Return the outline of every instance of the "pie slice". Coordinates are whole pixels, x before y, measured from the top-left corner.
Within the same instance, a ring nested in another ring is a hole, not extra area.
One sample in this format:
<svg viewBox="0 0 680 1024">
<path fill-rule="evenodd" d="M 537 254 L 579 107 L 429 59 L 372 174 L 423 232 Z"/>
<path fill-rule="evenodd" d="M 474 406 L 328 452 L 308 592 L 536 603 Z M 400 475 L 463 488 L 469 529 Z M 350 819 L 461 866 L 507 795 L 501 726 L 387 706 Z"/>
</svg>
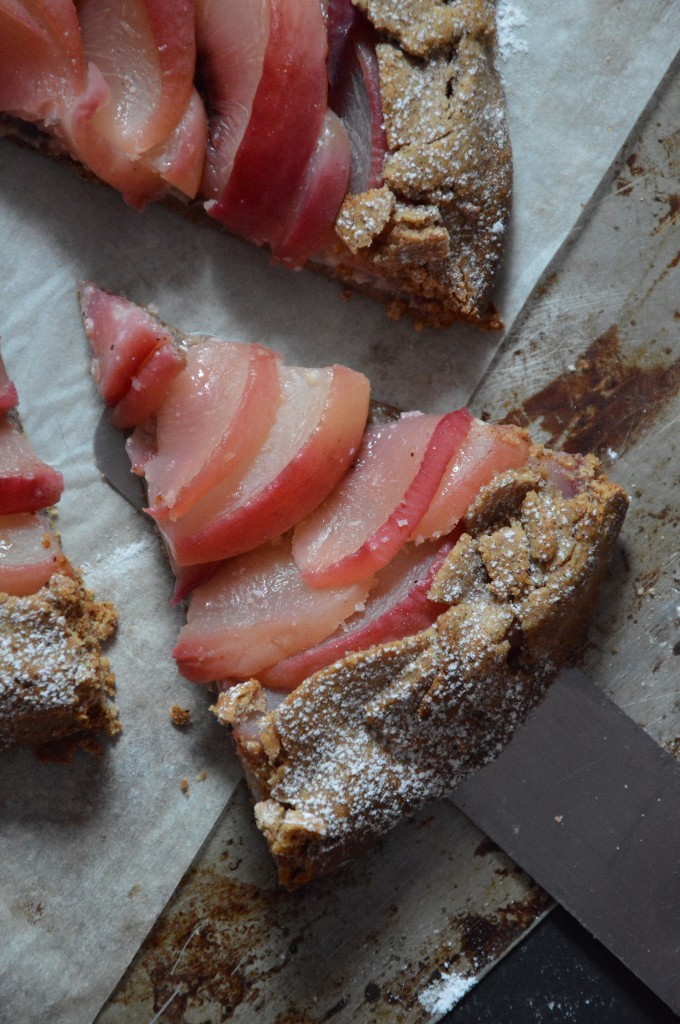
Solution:
<svg viewBox="0 0 680 1024">
<path fill-rule="evenodd" d="M 60 539 L 54 525 L 53 504 L 58 500 L 64 485 L 60 474 L 39 459 L 21 428 L 16 409 L 17 396 L 0 359 L 0 383 L 4 394 L 9 396 L 0 419 L 0 567 L 0 750 L 17 744 L 43 748 L 59 740 L 64 757 L 76 743 L 98 749 L 97 734 L 115 735 L 121 729 L 113 706 L 114 680 L 108 661 L 100 649 L 115 631 L 116 615 L 112 605 L 96 601 L 62 551 Z"/>
<path fill-rule="evenodd" d="M 276 453 L 279 500 L 290 510 L 288 469 L 300 456 L 297 444 L 282 445 L 276 416 L 249 467 L 223 463 L 224 478 L 178 515 L 172 528 L 193 527 L 198 508 L 207 536 L 212 513 L 219 520 L 226 502 L 243 525 L 229 557 L 177 544 L 165 521 L 155 518 L 189 598 L 188 618 L 173 652 L 179 668 L 193 682 L 217 685 L 216 715 L 231 728 L 256 803 L 255 815 L 278 865 L 281 883 L 292 888 L 339 867 L 427 800 L 440 796 L 500 751 L 566 661 L 581 644 L 627 508 L 625 492 L 604 478 L 596 458 L 547 451 L 516 427 L 485 424 L 463 411 L 436 417 L 415 413 L 367 419 L 368 405 L 345 399 L 357 386 L 357 374 L 346 370 L 343 428 L 354 441 L 331 483 L 328 457 L 317 452 L 315 465 L 324 480 L 324 495 L 310 486 L 294 523 L 287 519 L 264 537 L 257 523 L 263 508 L 250 503 L 248 479 Z M 150 419 L 139 427 L 145 440 L 129 446 L 138 473 L 162 457 L 168 489 L 185 476 L 181 429 L 161 431 L 166 405 L 190 426 L 216 398 L 191 386 L 191 357 Z M 280 366 L 281 380 L 292 372 L 299 384 L 288 396 L 287 423 L 316 422 L 308 389 L 323 371 Z M 240 394 L 233 387 L 223 391 L 238 417 Z M 90 337 L 98 325 L 85 318 Z M 227 408 L 220 412 L 235 431 Z M 181 343 L 191 352 L 191 335 Z"/>
<path fill-rule="evenodd" d="M 390 316 L 410 315 L 420 324 L 446 325 L 459 320 L 495 329 L 501 325 L 490 298 L 504 245 L 511 192 L 511 156 L 502 86 L 494 63 L 495 9 L 492 0 L 242 0 L 236 5 L 225 0 L 127 0 L 121 5 L 101 4 L 94 0 L 17 0 L 0 4 L 0 115 L 2 132 L 51 154 L 71 159 L 120 192 L 132 206 L 163 198 L 193 215 L 198 210 L 255 244 L 268 246 L 275 261 L 294 267 L 310 266 L 387 304 Z"/>
</svg>

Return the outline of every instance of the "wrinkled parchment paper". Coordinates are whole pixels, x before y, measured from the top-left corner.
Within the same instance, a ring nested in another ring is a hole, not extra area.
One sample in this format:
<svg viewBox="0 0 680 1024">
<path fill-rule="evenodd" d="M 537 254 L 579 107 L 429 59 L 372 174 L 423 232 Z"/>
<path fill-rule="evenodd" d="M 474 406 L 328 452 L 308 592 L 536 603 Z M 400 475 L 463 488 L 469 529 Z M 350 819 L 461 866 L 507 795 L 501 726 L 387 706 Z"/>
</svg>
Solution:
<svg viewBox="0 0 680 1024">
<path fill-rule="evenodd" d="M 213 229 L 196 226 L 161 208 L 138 215 L 107 189 L 79 179 L 71 171 L 4 142 L 0 146 L 0 321 L 6 365 L 19 390 L 24 424 L 40 455 L 63 471 L 67 489 L 60 505 L 60 525 L 67 554 L 84 567 L 87 583 L 120 609 L 120 631 L 109 652 L 118 680 L 118 706 L 125 731 L 100 760 L 80 754 L 70 767 L 37 764 L 28 752 L 8 753 L 0 758 L 0 934 L 0 1020 L 84 1024 L 96 1014 L 216 820 L 240 776 L 226 737 L 206 711 L 208 695 L 179 678 L 169 655 L 182 615 L 168 606 L 172 583 L 152 529 L 97 476 L 90 445 L 100 408 L 88 371 L 89 356 L 79 323 L 74 287 L 83 276 L 157 308 L 163 317 L 179 326 L 272 345 L 298 364 L 347 363 L 371 376 L 374 395 L 404 407 L 436 411 L 464 403 L 481 377 L 501 339 L 471 331 L 415 332 L 409 324 L 389 322 L 381 309 L 358 297 L 342 302 L 337 287 L 316 276 L 270 267 L 266 255 Z M 498 298 L 508 326 L 577 219 L 671 61 L 680 31 L 680 7 L 671 0 L 572 1 L 569 5 L 545 5 L 536 0 L 499 4 L 502 49 L 515 154 L 515 208 L 510 250 Z M 176 702 L 192 710 L 192 724 L 182 732 L 169 723 L 169 708 Z"/>
</svg>

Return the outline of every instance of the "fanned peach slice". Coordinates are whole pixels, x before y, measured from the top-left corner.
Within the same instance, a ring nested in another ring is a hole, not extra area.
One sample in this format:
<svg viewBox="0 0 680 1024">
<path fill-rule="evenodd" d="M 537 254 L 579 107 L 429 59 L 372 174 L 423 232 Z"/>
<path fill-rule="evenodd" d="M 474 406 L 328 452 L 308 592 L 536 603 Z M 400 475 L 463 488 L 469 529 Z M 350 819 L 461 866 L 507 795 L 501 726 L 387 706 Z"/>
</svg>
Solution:
<svg viewBox="0 0 680 1024">
<path fill-rule="evenodd" d="M 247 128 L 258 86 L 262 76 L 270 24 L 269 0 L 251 0 L 235 3 L 230 0 L 196 0 L 196 36 L 198 68 L 209 110 L 209 139 L 201 194 L 210 199 L 217 199 L 222 192 L 230 176 L 236 154 Z"/>
<path fill-rule="evenodd" d="M 448 466 L 432 503 L 411 536 L 417 542 L 446 535 L 456 526 L 479 491 L 484 486 L 498 473 L 523 466 L 529 457 L 530 439 L 526 432 L 516 427 L 488 424 L 478 420 L 474 420 L 467 438 Z"/>
<path fill-rule="evenodd" d="M 378 573 L 376 585 L 372 588 L 365 602 L 365 608 L 348 619 L 330 636 L 316 645 L 284 659 L 258 675 L 259 681 L 265 686 L 274 689 L 292 690 L 302 681 L 326 666 L 354 651 L 366 650 L 374 645 L 400 639 L 428 628 L 442 612 L 444 606 L 428 599 L 428 592 L 435 575 L 453 544 L 440 542 L 415 547 L 411 543 L 401 549 L 392 561 Z"/>
<path fill-rule="evenodd" d="M 18 404 L 18 396 L 16 388 L 7 373 L 1 355 L 0 358 L 0 413 L 3 414 L 8 412 Z"/>
<path fill-rule="evenodd" d="M 0 515 L 0 591 L 16 596 L 23 596 L 37 592 L 50 578 L 55 570 L 61 551 L 58 538 L 46 515 L 27 513 L 12 515 Z"/>
<path fill-rule="evenodd" d="M 156 172 L 165 183 L 190 198 L 195 198 L 199 189 L 203 172 L 208 135 L 208 119 L 203 102 L 196 89 L 192 89 L 188 104 L 180 121 L 168 138 L 157 146 L 143 154 L 142 161 L 149 169 Z"/>
<path fill-rule="evenodd" d="M 144 423 L 155 411 L 161 403 L 174 379 L 180 374 L 186 364 L 186 357 L 184 351 L 175 347 L 171 342 L 163 342 L 156 347 L 141 365 L 132 378 L 128 389 L 123 397 L 110 411 L 111 422 L 118 429 L 125 429 Z"/>
<path fill-rule="evenodd" d="M 156 453 L 144 464 L 150 511 L 157 519 L 176 519 L 185 513 L 215 486 L 234 477 L 250 464 L 264 442 L 273 423 L 281 398 L 278 367 L 279 357 L 272 351 L 256 344 L 231 343 L 214 339 L 206 339 L 188 348 L 186 369 L 175 380 L 157 411 L 156 422 Z"/>
<path fill-rule="evenodd" d="M 441 416 L 405 413 L 398 421 L 368 428 L 354 466 L 329 498 L 294 529 L 293 554 L 304 578 L 314 587 L 340 586 L 365 577 L 388 563 L 413 532 L 429 507 L 447 466 L 469 432 L 471 417 L 464 409 Z"/>
<path fill-rule="evenodd" d="M 371 24 L 348 0 L 332 1 L 329 10 L 329 33 L 334 51 L 329 57 L 329 73 L 331 85 L 329 104 L 342 119 L 347 129 L 351 151 L 351 168 L 348 192 L 357 193 L 382 185 L 382 168 L 387 149 L 387 141 L 384 127 L 378 64 L 376 52 L 376 33 Z"/>
<path fill-rule="evenodd" d="M 372 580 L 341 588 L 316 591 L 305 584 L 291 556 L 289 539 L 279 543 L 266 545 L 227 563 L 193 593 L 187 622 L 172 653 L 182 674 L 194 682 L 209 682 L 226 678 L 246 679 L 279 661 L 318 642 L 330 634 L 364 602 Z"/>
<path fill-rule="evenodd" d="M 345 127 L 336 114 L 329 109 L 325 115 L 317 145 L 309 163 L 290 218 L 290 226 L 286 235 L 273 251 L 274 259 L 294 267 L 301 267 L 309 257 L 322 250 L 333 239 L 333 226 L 347 189 L 350 160 L 350 147 Z"/>
<path fill-rule="evenodd" d="M 138 155 L 165 141 L 179 124 L 188 105 L 193 86 L 195 62 L 194 3 L 182 0 L 79 0 L 78 13 L 86 58 L 98 68 L 108 88 L 110 97 L 93 115 L 93 125 L 102 136 L 123 153 Z"/>
<path fill-rule="evenodd" d="M 208 212 L 233 232 L 259 245 L 269 243 L 274 251 L 287 232 L 289 212 L 317 143 L 327 105 L 326 32 L 323 14 L 318 0 L 269 0 L 270 24 L 262 72 L 253 103 L 251 115 L 226 185 L 218 199 L 206 205 Z"/>
<path fill-rule="evenodd" d="M 49 507 L 58 501 L 63 490 L 63 479 L 61 474 L 39 458 L 27 436 L 6 416 L 0 419 L 0 514 L 5 515 L 26 512 L 32 512 Z"/>
<path fill-rule="evenodd" d="M 250 550 L 284 533 L 319 504 L 332 490 L 351 464 L 360 443 L 368 412 L 369 382 L 364 376 L 345 367 L 334 366 L 315 370 L 287 367 L 280 368 L 281 403 L 271 429 L 259 453 L 240 480 L 217 486 L 184 516 L 174 521 L 168 520 L 158 524 L 173 556 L 181 566 L 223 559 Z"/>
<path fill-rule="evenodd" d="M 174 340 L 172 334 L 158 319 L 145 309 L 123 298 L 107 292 L 88 282 L 84 282 L 80 289 L 80 301 L 85 331 L 94 354 L 92 373 L 103 400 L 108 407 L 116 406 L 128 392 L 137 373 L 153 352 L 163 345 L 174 351 Z"/>
<path fill-rule="evenodd" d="M 75 8 L 72 0 L 0 0 L 0 109 L 32 121 L 40 121 L 49 126 L 60 120 L 62 108 L 85 86 L 85 65 L 82 41 Z"/>
</svg>

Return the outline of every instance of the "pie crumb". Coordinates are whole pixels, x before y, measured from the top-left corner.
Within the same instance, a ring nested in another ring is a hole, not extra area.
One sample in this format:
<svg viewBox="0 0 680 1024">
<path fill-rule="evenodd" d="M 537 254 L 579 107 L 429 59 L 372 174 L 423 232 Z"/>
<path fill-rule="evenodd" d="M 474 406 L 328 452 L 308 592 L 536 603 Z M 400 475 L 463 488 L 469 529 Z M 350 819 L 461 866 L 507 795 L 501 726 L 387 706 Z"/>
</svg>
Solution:
<svg viewBox="0 0 680 1024">
<path fill-rule="evenodd" d="M 170 707 L 170 717 L 172 724 L 178 727 L 187 727 L 190 723 L 190 709 L 175 704 Z"/>
</svg>

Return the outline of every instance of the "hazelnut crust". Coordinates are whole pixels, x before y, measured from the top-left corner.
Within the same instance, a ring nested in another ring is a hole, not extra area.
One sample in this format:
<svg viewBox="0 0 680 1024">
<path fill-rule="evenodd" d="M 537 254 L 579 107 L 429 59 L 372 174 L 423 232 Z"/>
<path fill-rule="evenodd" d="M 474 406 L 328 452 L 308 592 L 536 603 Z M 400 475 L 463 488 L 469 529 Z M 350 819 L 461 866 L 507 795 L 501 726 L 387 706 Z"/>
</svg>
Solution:
<svg viewBox="0 0 680 1024">
<path fill-rule="evenodd" d="M 429 596 L 448 605 L 433 627 L 414 636 L 348 656 L 309 678 L 273 711 L 265 712 L 265 692 L 254 679 L 221 694 L 214 709 L 220 721 L 231 728 L 256 802 L 255 815 L 278 866 L 281 884 L 292 889 L 331 871 L 375 842 L 389 828 L 427 801 L 439 797 L 496 756 L 540 698 L 565 661 L 583 644 L 589 619 L 628 505 L 624 491 L 602 477 L 596 458 L 549 454 L 536 445 L 526 468 L 500 474 L 481 491 L 466 516 L 461 536 L 435 579 Z M 564 478 L 576 483 L 565 498 Z"/>
<path fill-rule="evenodd" d="M 101 644 L 112 636 L 117 622 L 115 610 L 111 604 L 96 601 L 91 592 L 85 589 L 80 576 L 63 557 L 59 569 L 37 593 L 22 598 L 0 593 L 0 750 L 15 745 L 39 746 L 68 737 L 87 738 L 98 732 L 113 735 L 120 731 L 117 713 L 108 702 L 114 691 L 114 680 L 108 660 L 101 652 Z"/>
<path fill-rule="evenodd" d="M 504 247 L 510 205 L 512 161 L 503 90 L 494 61 L 495 7 L 489 0 L 352 0 L 372 22 L 381 39 L 377 47 L 382 102 L 388 150 L 383 168 L 384 187 L 345 198 L 336 223 L 337 242 L 321 258 L 332 275 L 389 305 L 389 314 L 398 317 L 406 313 L 419 323 L 443 327 L 457 320 L 489 328 L 502 326 L 489 300 Z"/>
</svg>

